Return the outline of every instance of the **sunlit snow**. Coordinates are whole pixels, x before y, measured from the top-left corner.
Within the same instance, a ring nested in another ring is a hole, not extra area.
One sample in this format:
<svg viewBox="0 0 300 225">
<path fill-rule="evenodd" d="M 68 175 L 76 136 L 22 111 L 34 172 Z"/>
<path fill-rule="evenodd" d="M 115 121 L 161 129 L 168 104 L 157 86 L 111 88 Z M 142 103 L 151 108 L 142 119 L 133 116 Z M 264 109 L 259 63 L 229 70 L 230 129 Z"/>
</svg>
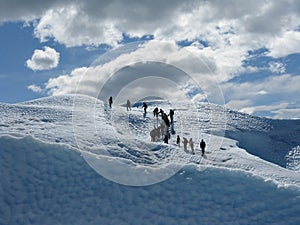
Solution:
<svg viewBox="0 0 300 225">
<path fill-rule="evenodd" d="M 263 224 L 268 223 L 291 224 L 300 224 L 300 179 L 299 170 L 300 120 L 271 120 L 240 113 L 210 103 L 198 103 L 192 106 L 186 103 L 171 104 L 168 100 L 148 100 L 148 112 L 144 117 L 140 102 L 135 104 L 130 112 L 124 106 L 114 105 L 110 110 L 107 104 L 90 97 L 69 95 L 46 98 L 17 104 L 0 104 L 1 119 L 0 124 L 0 167 L 1 175 L 0 198 L 0 224 Z M 152 111 L 156 105 L 164 110 L 175 109 L 174 129 L 176 134 L 172 135 L 168 145 L 161 142 L 151 142 L 149 133 L 160 121 L 154 117 Z M 176 135 L 194 138 L 196 154 L 188 153 L 176 145 Z M 205 139 L 207 145 L 205 157 L 201 156 L 199 145 L 200 139 Z"/>
</svg>

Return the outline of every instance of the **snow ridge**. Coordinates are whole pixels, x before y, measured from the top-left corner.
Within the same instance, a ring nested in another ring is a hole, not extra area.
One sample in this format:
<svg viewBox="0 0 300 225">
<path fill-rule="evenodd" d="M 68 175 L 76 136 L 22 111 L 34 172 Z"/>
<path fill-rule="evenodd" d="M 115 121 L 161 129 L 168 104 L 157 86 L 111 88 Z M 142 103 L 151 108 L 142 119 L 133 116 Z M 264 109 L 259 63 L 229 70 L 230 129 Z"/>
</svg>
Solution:
<svg viewBox="0 0 300 225">
<path fill-rule="evenodd" d="M 156 185 L 139 187 L 139 188 L 121 185 L 103 178 L 87 165 L 81 156 L 79 151 L 64 144 L 46 143 L 28 136 L 22 138 L 4 136 L 0 138 L 0 170 L 1 174 L 0 197 L 0 224 L 48 225 L 53 224 L 85 224 L 89 225 L 104 224 L 114 225 L 153 224 L 197 224 L 201 223 L 206 224 L 299 224 L 300 220 L 299 198 L 300 194 L 299 189 L 277 187 L 273 182 L 254 177 L 244 172 L 211 167 L 200 173 L 195 165 L 190 164 L 185 166 L 171 178 Z"/>
<path fill-rule="evenodd" d="M 174 105 L 166 101 L 149 101 L 149 111 L 145 118 L 139 102 L 129 113 L 124 106 L 113 105 L 112 110 L 99 100 L 85 96 L 68 95 L 45 98 L 18 104 L 0 104 L 1 117 L 0 122 L 0 224 L 118 224 L 247 224 L 300 224 L 300 210 L 299 139 L 299 121 L 279 121 L 256 117 L 236 112 L 213 104 L 199 103 L 192 106 L 184 103 Z M 150 142 L 149 132 L 157 123 L 150 110 L 155 106 L 168 110 L 175 108 L 175 119 L 174 128 L 177 134 L 171 137 L 169 144 Z M 197 154 L 193 155 L 176 146 L 174 138 L 177 135 L 194 138 Z M 207 142 L 206 158 L 200 156 L 199 141 L 203 137 Z M 154 177 L 149 181 L 147 174 L 162 175 L 170 173 L 169 177 Z M 149 185 L 133 187 L 142 182 Z M 121 178 L 112 176 L 121 174 Z M 156 174 L 158 170 L 164 172 Z"/>
<path fill-rule="evenodd" d="M 213 166 L 231 169 L 239 169 L 267 179 L 272 179 L 280 185 L 292 184 L 299 185 L 299 176 L 290 170 L 298 170 L 298 166 L 291 166 L 290 150 L 299 145 L 300 121 L 279 121 L 256 117 L 230 110 L 220 106 L 207 103 L 198 103 L 193 106 L 185 103 L 174 105 L 167 101 L 159 100 L 147 100 L 149 107 L 149 112 L 144 119 L 140 105 L 136 103 L 132 111 L 127 112 L 125 107 L 114 105 L 112 110 L 108 109 L 106 104 L 89 96 L 67 95 L 50 97 L 12 105 L 0 104 L 0 110 L 3 116 L 0 122 L 0 133 L 21 136 L 29 135 L 48 143 L 63 143 L 73 148 L 78 148 L 82 151 L 97 156 L 109 155 L 130 163 L 136 167 L 143 165 L 152 167 L 157 165 L 178 164 L 182 166 L 190 163 L 204 166 Z M 155 106 L 163 108 L 167 111 L 171 108 L 175 108 L 175 130 L 180 136 L 193 137 L 196 145 L 196 156 L 186 153 L 175 145 L 175 135 L 171 138 L 169 146 L 159 143 L 151 143 L 149 133 L 156 123 L 151 110 Z M 202 138 L 206 139 L 208 145 L 207 152 L 208 156 L 205 160 L 200 156 L 198 144 Z M 293 165 L 298 165 L 299 161 L 297 157 L 293 157 Z M 256 168 L 257 164 L 268 165 L 267 167 Z M 225 131 L 225 139 L 218 135 Z M 275 175 L 270 171 L 274 169 L 279 172 Z M 215 142 L 223 143 L 220 147 Z M 75 116 L 74 111 L 78 112 Z"/>
</svg>

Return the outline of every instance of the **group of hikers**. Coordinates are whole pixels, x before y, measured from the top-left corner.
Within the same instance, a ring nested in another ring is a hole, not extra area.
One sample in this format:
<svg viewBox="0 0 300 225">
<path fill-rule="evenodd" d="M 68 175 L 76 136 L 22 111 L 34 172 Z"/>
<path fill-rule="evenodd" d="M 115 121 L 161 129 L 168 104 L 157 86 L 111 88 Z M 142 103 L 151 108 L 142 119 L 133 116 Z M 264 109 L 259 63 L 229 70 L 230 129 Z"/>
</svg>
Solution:
<svg viewBox="0 0 300 225">
<path fill-rule="evenodd" d="M 171 133 L 175 135 L 174 126 L 174 110 L 170 108 L 169 114 L 166 114 L 163 109 L 158 109 L 158 107 L 154 107 L 156 108 L 153 111 L 153 116 L 156 117 L 157 123 L 156 127 L 152 130 L 150 132 L 151 141 L 154 142 L 161 141 L 159 140 L 163 139 L 164 143 L 168 144 L 168 142 L 171 137 L 170 132 L 170 127 L 171 129 Z M 192 154 L 195 154 L 194 143 L 193 139 L 191 137 L 189 140 L 185 137 L 183 137 L 183 142 L 182 140 L 184 151 L 188 153 L 187 146 L 189 144 L 191 151 Z M 206 144 L 204 140 L 202 139 L 200 143 L 200 147 L 202 154 L 203 157 L 205 153 Z M 146 116 L 148 105 L 144 102 L 143 101 L 142 107 L 144 110 L 144 118 Z M 127 105 L 126 103 L 127 111 L 131 110 L 131 104 L 130 100 L 127 100 Z M 176 143 L 179 148 L 180 146 L 181 140 L 179 135 L 177 135 Z M 113 101 L 112 96 L 108 99 L 109 105 L 110 109 L 112 106 Z M 158 127 L 158 118 L 160 114 L 162 121 Z"/>
<path fill-rule="evenodd" d="M 194 142 L 192 138 L 191 137 L 188 141 L 187 138 L 183 137 L 183 141 L 182 141 L 185 153 L 186 152 L 188 152 L 187 147 L 187 145 L 188 143 L 191 149 L 191 153 L 194 154 L 195 154 L 194 146 Z M 200 143 L 200 147 L 202 154 L 203 157 L 205 153 L 206 144 L 204 140 L 202 139 Z M 177 135 L 177 140 L 176 142 L 179 147 L 180 147 L 180 137 L 181 136 Z"/>
</svg>

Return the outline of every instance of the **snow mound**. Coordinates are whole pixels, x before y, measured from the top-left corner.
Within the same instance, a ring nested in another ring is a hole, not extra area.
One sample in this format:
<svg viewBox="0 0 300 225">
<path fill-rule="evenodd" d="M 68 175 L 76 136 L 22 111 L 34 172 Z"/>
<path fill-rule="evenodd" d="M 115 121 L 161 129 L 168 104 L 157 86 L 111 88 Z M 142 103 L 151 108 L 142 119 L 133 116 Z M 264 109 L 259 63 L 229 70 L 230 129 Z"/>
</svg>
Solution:
<svg viewBox="0 0 300 225">
<path fill-rule="evenodd" d="M 299 171 L 300 171 L 300 146 L 297 146 L 293 148 L 286 157 L 287 159 L 287 168 L 292 170 Z"/>
<path fill-rule="evenodd" d="M 172 177 L 164 182 L 150 186 L 138 187 L 131 187 L 118 184 L 103 178 L 87 165 L 79 151 L 65 144 L 45 143 L 29 136 L 18 138 L 10 136 L 1 136 L 0 141 L 0 171 L 1 175 L 0 196 L 0 224 L 32 224 L 84 224 L 88 225 L 105 224 L 113 225 L 154 224 L 274 224 L 299 224 L 300 220 L 300 194 L 299 189 L 278 187 L 272 183 L 244 172 L 212 167 L 200 173 L 196 165 L 186 165 Z"/>
<path fill-rule="evenodd" d="M 107 104 L 91 97 L 70 95 L 45 98 L 18 104 L 0 104 L 0 173 L 1 177 L 0 194 L 0 224 L 144 224 L 300 224 L 299 130 L 300 120 L 270 120 L 236 112 L 221 106 L 205 103 L 190 104 L 182 103 L 174 105 L 167 101 L 146 99 L 149 106 L 147 115 L 142 113 L 141 102 L 136 103 L 131 111 L 127 111 L 125 106 L 114 105 L 110 110 Z M 174 130 L 176 134 L 172 135 L 168 145 L 158 142 L 150 142 L 149 131 L 160 123 L 160 118 L 153 117 L 152 110 L 156 106 L 167 111 L 171 108 L 175 110 Z M 195 143 L 195 155 L 175 145 L 175 139 L 177 134 L 188 138 L 192 137 Z M 199 142 L 203 137 L 207 143 L 206 157 L 201 157 Z M 141 183 L 149 186 L 133 187 L 120 184 L 136 185 Z"/>
<path fill-rule="evenodd" d="M 221 106 L 207 103 L 196 103 L 192 105 L 185 103 L 172 104 L 168 101 L 158 99 L 152 100 L 146 99 L 149 106 L 147 115 L 143 115 L 143 111 L 140 102 L 135 103 L 131 111 L 127 111 L 126 107 L 114 105 L 110 110 L 106 103 L 88 96 L 68 95 L 44 98 L 18 104 L 1 104 L 0 109 L 2 116 L 0 120 L 0 133 L 4 135 L 23 136 L 29 135 L 48 143 L 62 143 L 83 152 L 82 154 L 90 159 L 90 164 L 95 170 L 95 165 L 105 158 L 105 162 L 118 161 L 130 166 L 135 173 L 138 169 L 152 173 L 158 168 L 170 176 L 177 172 L 181 167 L 187 164 L 196 164 L 204 169 L 210 166 L 245 171 L 261 177 L 266 180 L 270 179 L 279 185 L 295 185 L 300 186 L 299 176 L 296 172 L 299 167 L 299 158 L 293 149 L 300 144 L 299 136 L 300 132 L 300 120 L 273 120 L 252 116 L 227 109 Z M 170 108 L 175 110 L 174 130 L 176 134 L 171 136 L 169 145 L 165 145 L 161 142 L 156 143 L 150 142 L 149 132 L 159 124 L 160 119 L 153 117 L 152 111 L 155 106 L 164 109 L 167 113 Z M 184 136 L 188 138 L 192 137 L 195 143 L 196 156 L 183 151 L 182 147 L 178 148 L 175 143 L 176 135 Z M 200 154 L 199 143 L 203 137 L 207 142 L 207 158 L 202 158 Z M 116 168 L 114 163 L 115 170 L 103 171 L 99 174 L 111 179 L 105 172 L 118 174 L 123 167 Z M 123 176 L 121 183 L 128 184 L 128 176 Z M 163 180 L 166 177 L 159 177 Z"/>
</svg>

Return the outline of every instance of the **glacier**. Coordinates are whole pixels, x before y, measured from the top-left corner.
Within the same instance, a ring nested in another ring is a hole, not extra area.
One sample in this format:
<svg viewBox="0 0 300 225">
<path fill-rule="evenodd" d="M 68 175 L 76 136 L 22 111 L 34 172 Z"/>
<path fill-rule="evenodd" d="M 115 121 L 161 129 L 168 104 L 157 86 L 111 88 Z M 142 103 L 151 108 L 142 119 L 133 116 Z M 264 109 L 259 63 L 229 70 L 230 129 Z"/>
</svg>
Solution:
<svg viewBox="0 0 300 225">
<path fill-rule="evenodd" d="M 44 98 L 16 104 L 0 103 L 0 172 L 1 176 L 0 195 L 0 224 L 221 224 L 300 224 L 300 176 L 299 172 L 300 120 L 274 120 L 247 115 L 220 106 L 207 103 L 198 103 L 193 107 L 183 103 L 175 106 L 166 101 L 148 101 L 149 113 L 144 117 L 139 103 L 134 105 L 132 111 L 127 112 L 126 107 L 114 105 L 110 111 L 106 104 L 94 98 L 84 96 L 64 95 Z M 186 153 L 175 145 L 175 138 L 172 137 L 169 145 L 150 142 L 149 131 L 156 122 L 151 110 L 155 106 L 167 109 L 175 107 L 175 130 L 180 136 L 193 137 L 196 143 L 196 155 Z M 198 142 L 203 137 L 207 142 L 207 157 L 201 157 Z"/>
</svg>

